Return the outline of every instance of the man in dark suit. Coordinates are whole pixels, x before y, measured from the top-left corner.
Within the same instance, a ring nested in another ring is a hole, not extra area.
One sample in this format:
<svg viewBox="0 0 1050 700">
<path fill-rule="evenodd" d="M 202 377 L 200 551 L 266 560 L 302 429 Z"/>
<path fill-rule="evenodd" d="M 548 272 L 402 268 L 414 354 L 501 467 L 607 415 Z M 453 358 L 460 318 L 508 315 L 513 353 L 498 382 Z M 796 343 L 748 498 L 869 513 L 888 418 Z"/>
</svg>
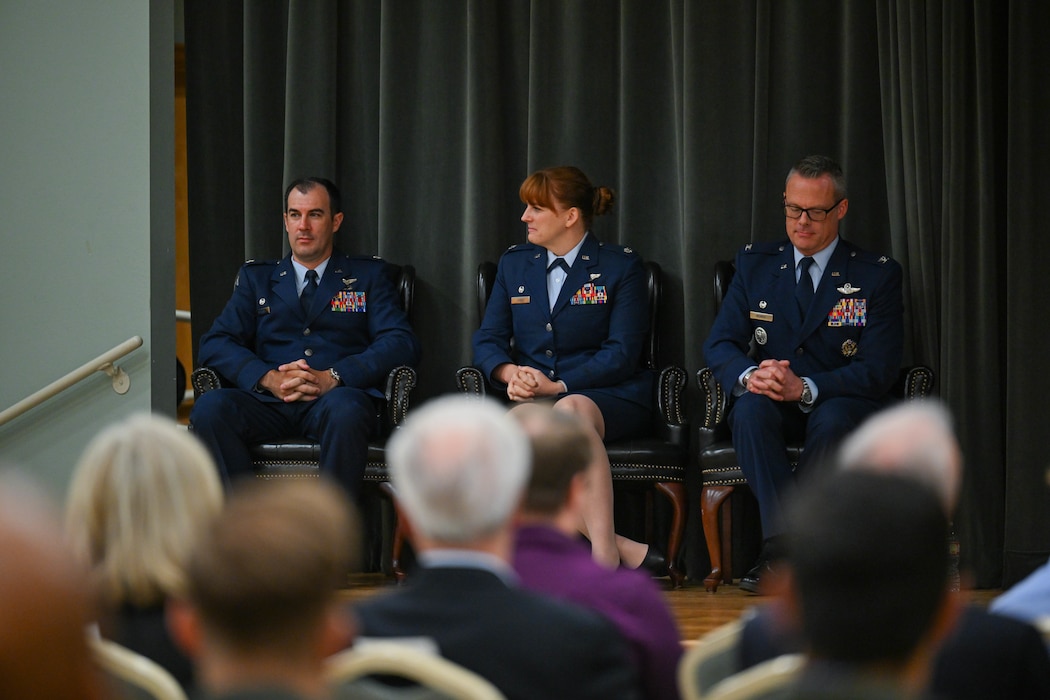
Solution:
<svg viewBox="0 0 1050 700">
<path fill-rule="evenodd" d="M 367 456 L 367 442 L 377 429 L 377 400 L 384 397 L 380 388 L 392 368 L 418 362 L 419 346 L 381 260 L 365 257 L 351 257 L 334 250 L 334 236 L 343 221 L 340 195 L 334 183 L 319 177 L 293 181 L 286 190 L 284 218 L 291 254 L 278 262 L 247 261 L 238 275 L 233 296 L 200 343 L 199 363 L 215 370 L 234 387 L 210 391 L 197 398 L 189 419 L 196 433 L 212 451 L 226 481 L 252 473 L 249 445 L 267 440 L 304 436 L 320 443 L 320 469 L 336 478 L 352 495 L 358 492 Z"/>
<path fill-rule="evenodd" d="M 415 547 L 421 568 L 398 590 L 357 604 L 357 645 L 367 644 L 370 638 L 398 638 L 438 654 L 485 677 L 510 698 L 639 698 L 638 680 L 625 643 L 613 624 L 595 613 L 522 590 L 511 567 L 513 540 L 512 519 L 525 488 L 531 456 L 528 440 L 520 426 L 495 402 L 448 396 L 429 403 L 414 411 L 388 444 L 388 462 L 404 529 Z"/>
<path fill-rule="evenodd" d="M 838 227 L 848 208 L 844 173 L 835 161 L 822 156 L 809 156 L 796 163 L 786 179 L 784 205 L 788 242 L 747 245 L 736 257 L 736 272 L 704 348 L 705 357 L 724 389 L 735 398 L 728 417 L 735 449 L 743 471 L 759 503 L 765 542 L 759 560 L 741 581 L 742 589 L 758 593 L 761 578 L 778 556 L 784 503 L 790 496 L 796 480 L 785 451 L 786 440 L 804 438 L 804 453 L 798 471 L 803 473 L 855 426 L 883 405 L 901 366 L 903 339 L 902 271 L 900 265 L 888 257 L 863 251 L 838 237 Z"/>
</svg>

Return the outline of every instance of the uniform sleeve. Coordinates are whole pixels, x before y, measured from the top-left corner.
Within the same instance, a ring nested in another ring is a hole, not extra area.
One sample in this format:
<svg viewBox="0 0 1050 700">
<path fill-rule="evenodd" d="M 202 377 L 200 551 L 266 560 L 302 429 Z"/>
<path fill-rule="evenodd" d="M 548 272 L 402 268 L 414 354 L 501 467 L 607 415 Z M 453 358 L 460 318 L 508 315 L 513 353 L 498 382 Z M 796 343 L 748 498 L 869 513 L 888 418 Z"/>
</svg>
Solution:
<svg viewBox="0 0 1050 700">
<path fill-rule="evenodd" d="M 265 270 L 264 274 L 269 274 L 269 268 L 262 266 L 256 268 L 246 265 L 241 268 L 232 296 L 210 329 L 201 339 L 198 360 L 200 364 L 211 368 L 239 388 L 252 392 L 259 380 L 273 367 L 259 358 L 254 351 L 257 323 L 256 293 L 254 287 L 259 270 Z"/>
</svg>

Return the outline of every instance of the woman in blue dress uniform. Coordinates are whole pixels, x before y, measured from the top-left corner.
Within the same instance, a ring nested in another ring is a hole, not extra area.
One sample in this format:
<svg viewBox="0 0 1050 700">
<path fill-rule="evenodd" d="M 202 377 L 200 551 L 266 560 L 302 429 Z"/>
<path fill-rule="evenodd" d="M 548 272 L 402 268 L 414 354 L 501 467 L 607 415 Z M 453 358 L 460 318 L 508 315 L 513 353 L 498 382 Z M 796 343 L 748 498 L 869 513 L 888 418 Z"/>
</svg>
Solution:
<svg viewBox="0 0 1050 700">
<path fill-rule="evenodd" d="M 526 207 L 521 219 L 527 226 L 528 244 L 513 245 L 500 259 L 496 278 L 481 327 L 473 336 L 474 365 L 513 402 L 552 400 L 556 409 L 577 413 L 590 425 L 593 459 L 589 469 L 589 496 L 580 530 L 590 539 L 595 559 L 610 566 L 658 566 L 658 555 L 643 544 L 615 535 L 613 527 L 613 498 L 609 462 L 603 443 L 644 432 L 650 426 L 653 407 L 654 375 L 641 361 L 648 328 L 647 283 L 641 258 L 629 248 L 601 243 L 588 231 L 593 217 L 609 211 L 615 196 L 607 186 L 593 187 L 585 174 L 575 167 L 555 167 L 533 173 L 522 184 L 518 193 Z"/>
</svg>

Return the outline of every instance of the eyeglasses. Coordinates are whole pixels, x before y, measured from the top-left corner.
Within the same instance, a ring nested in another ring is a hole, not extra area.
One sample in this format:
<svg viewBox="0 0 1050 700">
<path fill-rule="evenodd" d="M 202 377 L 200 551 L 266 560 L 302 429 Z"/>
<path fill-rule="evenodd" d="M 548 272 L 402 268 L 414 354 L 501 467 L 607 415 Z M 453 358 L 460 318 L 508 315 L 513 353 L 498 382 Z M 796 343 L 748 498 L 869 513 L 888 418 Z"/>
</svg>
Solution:
<svg viewBox="0 0 1050 700">
<path fill-rule="evenodd" d="M 840 199 L 831 207 L 826 209 L 818 208 L 802 208 L 795 205 L 790 205 L 785 202 L 784 207 L 785 214 L 787 218 L 796 219 L 800 219 L 803 213 L 807 214 L 810 221 L 817 222 L 825 220 L 828 214 L 835 209 L 844 200 Z"/>
</svg>

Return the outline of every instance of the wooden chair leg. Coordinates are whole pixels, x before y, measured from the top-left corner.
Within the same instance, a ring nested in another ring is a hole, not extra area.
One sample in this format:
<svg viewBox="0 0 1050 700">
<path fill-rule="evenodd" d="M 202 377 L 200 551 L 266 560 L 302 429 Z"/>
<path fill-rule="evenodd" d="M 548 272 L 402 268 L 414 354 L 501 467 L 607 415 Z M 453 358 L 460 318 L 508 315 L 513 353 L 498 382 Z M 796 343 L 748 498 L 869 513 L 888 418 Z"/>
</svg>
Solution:
<svg viewBox="0 0 1050 700">
<path fill-rule="evenodd" d="M 721 565 L 723 576 L 723 583 L 732 584 L 733 580 L 733 558 L 732 535 L 733 505 L 732 498 L 727 497 L 723 502 L 720 509 L 721 515 L 720 535 L 722 556 Z"/>
<path fill-rule="evenodd" d="M 401 565 L 401 557 L 404 541 L 404 537 L 396 507 L 394 506 L 394 529 L 391 546 L 391 566 L 393 574 L 397 583 L 402 583 L 405 578 L 405 573 Z M 379 490 L 390 499 L 392 504 L 394 504 L 396 493 L 390 482 L 383 482 L 378 485 Z"/>
<path fill-rule="evenodd" d="M 719 524 L 719 512 L 724 501 L 734 490 L 733 486 L 720 485 L 702 486 L 701 497 L 701 511 L 704 534 L 712 569 L 708 576 L 704 579 L 705 589 L 712 593 L 717 592 L 718 585 L 723 578 L 722 563 L 722 547 Z M 731 577 L 731 570 L 727 574 Z"/>
<path fill-rule="evenodd" d="M 669 500 L 673 509 L 673 517 L 666 550 L 668 573 L 672 581 L 673 589 L 677 589 L 683 586 L 685 575 L 678 567 L 678 557 L 683 537 L 687 504 L 687 498 L 685 484 L 681 482 L 657 482 L 654 487 Z"/>
</svg>

